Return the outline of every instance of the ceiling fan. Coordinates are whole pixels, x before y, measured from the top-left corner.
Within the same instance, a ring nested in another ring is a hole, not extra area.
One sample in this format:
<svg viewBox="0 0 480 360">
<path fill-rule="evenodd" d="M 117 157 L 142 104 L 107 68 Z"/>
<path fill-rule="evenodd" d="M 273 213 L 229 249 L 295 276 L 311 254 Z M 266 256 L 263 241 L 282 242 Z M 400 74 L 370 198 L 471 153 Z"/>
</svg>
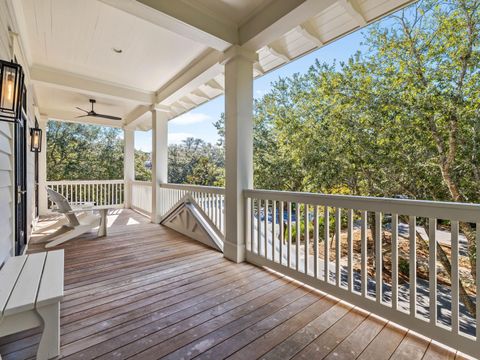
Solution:
<svg viewBox="0 0 480 360">
<path fill-rule="evenodd" d="M 76 107 L 76 109 L 80 110 L 86 113 L 86 115 L 77 116 L 77 118 L 81 118 L 89 116 L 91 117 L 95 117 L 108 119 L 113 120 L 121 120 L 121 118 L 119 117 L 108 115 L 103 114 L 99 114 L 94 111 L 94 105 L 96 102 L 96 100 L 94 99 L 89 99 L 89 101 L 91 104 L 91 110 L 89 111 Z"/>
</svg>

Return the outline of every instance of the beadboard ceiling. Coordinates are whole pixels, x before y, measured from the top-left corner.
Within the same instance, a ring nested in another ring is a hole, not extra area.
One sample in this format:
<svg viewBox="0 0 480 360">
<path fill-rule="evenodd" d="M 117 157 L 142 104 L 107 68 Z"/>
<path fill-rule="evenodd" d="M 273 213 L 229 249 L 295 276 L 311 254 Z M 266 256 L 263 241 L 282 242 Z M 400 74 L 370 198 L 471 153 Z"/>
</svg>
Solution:
<svg viewBox="0 0 480 360">
<path fill-rule="evenodd" d="M 97 99 L 97 111 L 123 117 L 123 122 L 104 121 L 105 125 L 128 126 L 141 130 L 150 128 L 148 110 L 154 107 L 163 109 L 171 119 L 223 93 L 224 89 L 224 73 L 220 60 L 222 52 L 235 43 L 258 53 L 259 62 L 254 65 L 254 76 L 258 77 L 368 24 L 410 3 L 409 0 L 175 0 L 20 0 L 15 5 L 21 37 L 26 48 L 35 95 L 40 112 L 52 118 L 73 121 L 86 121 L 98 123 L 98 119 L 84 118 L 77 120 L 75 116 L 82 115 L 75 107 L 89 108 L 88 98 Z"/>
</svg>

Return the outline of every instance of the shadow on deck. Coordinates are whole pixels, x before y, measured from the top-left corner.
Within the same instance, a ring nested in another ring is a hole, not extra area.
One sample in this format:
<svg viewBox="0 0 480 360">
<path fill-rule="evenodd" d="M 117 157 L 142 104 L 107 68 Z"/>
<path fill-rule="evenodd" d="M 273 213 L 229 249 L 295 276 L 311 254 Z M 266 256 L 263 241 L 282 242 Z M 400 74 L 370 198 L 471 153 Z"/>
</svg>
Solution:
<svg viewBox="0 0 480 360">
<path fill-rule="evenodd" d="M 375 316 L 276 274 L 245 263 L 235 264 L 223 258 L 221 254 L 166 227 L 149 223 L 148 219 L 130 210 L 114 210 L 109 216 L 108 236 L 97 240 L 93 232 L 60 246 L 65 249 L 65 296 L 61 306 L 61 351 L 63 359 L 160 359 L 188 359 L 196 357 L 204 359 L 298 359 L 302 358 L 315 359 L 464 359 L 460 355 Z M 0 352 L 4 360 L 34 358 L 40 334 L 39 328 L 0 339 Z M 42 251 L 43 246 L 35 236 L 30 247 L 29 252 Z M 50 220 L 41 221 L 39 234 L 51 224 Z"/>
</svg>

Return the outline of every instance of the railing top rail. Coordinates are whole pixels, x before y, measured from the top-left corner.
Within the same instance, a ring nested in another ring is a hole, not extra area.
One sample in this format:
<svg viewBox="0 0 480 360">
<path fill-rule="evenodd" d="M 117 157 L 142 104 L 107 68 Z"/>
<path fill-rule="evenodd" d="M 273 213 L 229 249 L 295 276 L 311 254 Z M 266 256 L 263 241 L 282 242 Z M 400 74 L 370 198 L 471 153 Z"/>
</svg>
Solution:
<svg viewBox="0 0 480 360">
<path fill-rule="evenodd" d="M 86 184 L 123 184 L 124 180 L 122 179 L 120 180 L 71 180 L 51 181 L 47 181 L 46 184 L 49 185 L 55 185 Z"/>
<path fill-rule="evenodd" d="M 134 185 L 147 186 L 151 186 L 152 184 L 152 182 L 150 181 L 145 181 L 135 180 L 130 182 L 132 183 L 130 184 Z"/>
<path fill-rule="evenodd" d="M 305 203 L 311 205 L 330 206 L 340 208 L 397 214 L 468 222 L 480 222 L 480 204 L 417 200 L 401 199 L 377 197 L 370 197 L 339 195 L 331 195 L 303 192 L 289 192 L 269 190 L 244 190 L 244 196 L 247 198 L 254 198 L 264 200 L 270 200 L 290 202 Z"/>
<path fill-rule="evenodd" d="M 163 188 L 169 189 L 184 190 L 198 192 L 214 194 L 225 194 L 225 189 L 220 187 L 206 186 L 197 185 L 183 184 L 178 184 L 166 183 L 164 184 L 160 184 L 160 187 Z"/>
</svg>

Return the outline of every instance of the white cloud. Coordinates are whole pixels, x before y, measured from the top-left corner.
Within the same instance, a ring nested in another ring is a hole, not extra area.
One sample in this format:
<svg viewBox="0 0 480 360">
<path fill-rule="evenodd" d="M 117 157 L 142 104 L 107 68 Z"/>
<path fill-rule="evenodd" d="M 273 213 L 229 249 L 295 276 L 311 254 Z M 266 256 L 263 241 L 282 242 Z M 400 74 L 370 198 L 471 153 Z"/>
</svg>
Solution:
<svg viewBox="0 0 480 360">
<path fill-rule="evenodd" d="M 190 133 L 169 133 L 168 136 L 168 143 L 171 144 L 178 144 L 182 143 L 182 141 L 190 137 L 194 137 L 194 135 Z"/>
<path fill-rule="evenodd" d="M 260 98 L 267 94 L 268 92 L 268 90 L 266 89 L 259 89 L 255 91 L 255 96 L 253 97 L 257 98 Z"/>
<path fill-rule="evenodd" d="M 171 124 L 178 125 L 190 125 L 212 120 L 212 118 L 210 115 L 203 113 L 186 113 L 170 121 Z"/>
</svg>

